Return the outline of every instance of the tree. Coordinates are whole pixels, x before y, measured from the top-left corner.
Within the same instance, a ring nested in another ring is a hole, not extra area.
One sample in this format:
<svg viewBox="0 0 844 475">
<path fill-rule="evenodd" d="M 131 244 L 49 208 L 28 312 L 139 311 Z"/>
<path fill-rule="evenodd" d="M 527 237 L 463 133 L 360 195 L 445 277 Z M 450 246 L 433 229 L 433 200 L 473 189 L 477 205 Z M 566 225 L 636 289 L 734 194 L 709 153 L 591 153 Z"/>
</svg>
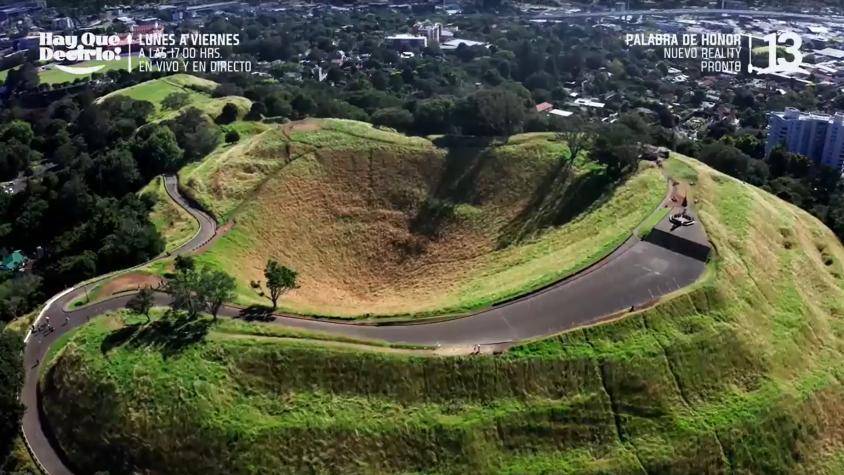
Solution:
<svg viewBox="0 0 844 475">
<path fill-rule="evenodd" d="M 389 127 L 397 130 L 404 131 L 409 129 L 414 124 L 414 118 L 412 114 L 404 108 L 394 107 L 379 109 L 374 112 L 371 118 L 373 124 Z"/>
<path fill-rule="evenodd" d="M 102 195 L 114 196 L 116 197 L 125 195 L 128 191 L 136 190 L 141 182 L 141 176 L 137 167 L 137 163 L 128 147 L 122 144 L 117 148 L 112 149 L 103 154 L 99 155 L 94 159 L 93 166 L 88 172 L 88 182 L 92 184 L 96 192 Z"/>
<path fill-rule="evenodd" d="M 807 185 L 803 182 L 791 176 L 781 176 L 768 182 L 764 187 L 769 192 L 789 202 L 801 207 L 805 207 L 810 203 L 811 193 Z"/>
<path fill-rule="evenodd" d="M 189 107 L 176 118 L 166 123 L 174 133 L 179 146 L 184 150 L 184 162 L 192 162 L 201 159 L 216 147 L 220 138 L 219 129 L 213 125 L 208 117 L 201 111 L 193 107 Z"/>
<path fill-rule="evenodd" d="M 75 125 L 84 138 L 89 151 L 93 151 L 101 149 L 105 147 L 109 144 L 109 134 L 111 127 L 108 115 L 99 107 L 95 104 L 91 104 L 83 110 L 78 116 Z"/>
<path fill-rule="evenodd" d="M 749 156 L 756 158 L 763 158 L 764 154 L 765 142 L 750 134 L 743 134 L 735 137 L 735 141 L 734 146 Z"/>
<path fill-rule="evenodd" d="M 606 165 L 608 177 L 618 178 L 635 169 L 637 163 L 641 145 L 639 137 L 631 128 L 624 124 L 617 122 L 601 128 L 596 135 L 590 156 L 600 163 Z"/>
<path fill-rule="evenodd" d="M 181 108 L 185 106 L 189 103 L 189 94 L 185 92 L 173 92 L 168 95 L 162 100 L 161 104 L 163 108 L 170 110 L 176 110 Z"/>
<path fill-rule="evenodd" d="M 293 99 L 290 104 L 294 110 L 298 113 L 300 117 L 304 117 L 311 114 L 315 111 L 317 106 L 315 102 L 310 96 L 300 91 Z"/>
<path fill-rule="evenodd" d="M 132 153 L 145 178 L 150 180 L 153 176 L 163 173 L 175 172 L 182 165 L 183 151 L 179 146 L 175 135 L 170 128 L 156 124 L 150 124 L 138 130 L 133 140 L 132 147 Z"/>
<path fill-rule="evenodd" d="M 15 332 L 5 330 L 0 323 L 0 462 L 5 459 L 11 449 L 14 439 L 19 436 L 20 424 L 24 409 L 19 400 L 20 391 L 23 384 L 23 343 L 21 337 Z"/>
<path fill-rule="evenodd" d="M 13 120 L 1 128 L 0 129 L 0 141 L 7 142 L 10 140 L 14 139 L 24 145 L 29 146 L 34 138 L 34 134 L 29 123 L 21 120 Z"/>
<path fill-rule="evenodd" d="M 14 138 L 6 142 L 0 142 L 0 180 L 10 180 L 16 178 L 20 172 L 25 171 L 29 168 L 31 163 L 41 158 L 40 154 Z"/>
<path fill-rule="evenodd" d="M 264 106 L 262 110 L 256 112 L 272 117 L 287 117 L 291 116 L 293 110 L 288 100 L 282 95 L 282 94 L 273 94 L 265 98 L 263 102 Z M 254 120 L 260 120 L 260 115 L 259 117 Z M 250 110 L 250 114 L 253 114 L 252 110 Z"/>
<path fill-rule="evenodd" d="M 187 312 L 190 318 L 196 318 L 203 307 L 198 294 L 199 284 L 197 277 L 198 273 L 192 270 L 188 271 L 178 272 L 173 276 L 167 279 L 165 287 L 166 292 L 171 295 L 172 299 L 171 306 L 174 310 L 182 310 Z"/>
<path fill-rule="evenodd" d="M 79 254 L 65 257 L 60 260 L 58 264 L 58 270 L 63 279 L 68 282 L 79 282 L 96 275 L 97 265 L 97 260 L 96 255 L 93 251 L 87 250 Z"/>
<path fill-rule="evenodd" d="M 0 283 L 0 320 L 4 321 L 8 321 L 24 313 L 38 302 L 41 296 L 40 290 L 42 279 L 40 276 L 30 273 L 24 273 L 21 275 L 15 276 Z"/>
<path fill-rule="evenodd" d="M 466 98 L 458 106 L 458 117 L 464 133 L 483 136 L 498 135 L 508 136 L 521 130 L 525 115 L 525 110 L 523 102 L 515 93 L 501 87 L 479 91 Z"/>
<path fill-rule="evenodd" d="M 5 81 L 5 85 L 9 91 L 24 91 L 37 88 L 39 84 L 39 77 L 37 69 L 32 63 L 27 62 L 23 64 L 18 68 L 9 70 Z"/>
<path fill-rule="evenodd" d="M 576 117 L 558 118 L 560 131 L 558 134 L 559 138 L 566 142 L 569 149 L 569 154 L 566 167 L 570 167 L 574 162 L 579 152 L 590 145 L 594 137 L 594 132 L 590 124 Z"/>
<path fill-rule="evenodd" d="M 149 287 L 144 287 L 127 302 L 126 307 L 133 312 L 146 316 L 147 322 L 148 324 L 151 320 L 149 313 L 153 304 L 153 290 Z"/>
<path fill-rule="evenodd" d="M 202 268 L 186 270 L 178 272 L 166 282 L 166 290 L 173 298 L 171 305 L 173 309 L 186 311 L 190 318 L 196 318 L 200 311 L 206 310 L 216 319 L 220 308 L 224 302 L 233 298 L 235 286 L 234 278 L 222 271 L 212 270 L 204 267 Z"/>
<path fill-rule="evenodd" d="M 125 210 L 117 210 L 113 218 L 114 223 L 110 233 L 102 239 L 101 246 L 97 252 L 99 265 L 105 269 L 113 269 L 130 266 L 136 263 L 146 261 L 164 250 L 164 242 L 154 226 L 144 215 L 125 215 Z M 130 195 L 132 200 L 142 201 L 134 195 Z"/>
<path fill-rule="evenodd" d="M 225 142 L 228 143 L 235 143 L 239 141 L 240 139 L 240 134 L 235 130 L 230 130 L 226 132 L 225 137 Z"/>
<path fill-rule="evenodd" d="M 261 101 L 255 101 L 252 105 L 249 111 L 245 117 L 246 120 L 255 121 L 260 121 L 267 112 L 267 107 Z"/>
<path fill-rule="evenodd" d="M 238 113 L 238 109 L 236 105 L 229 102 L 224 105 L 220 114 L 215 121 L 218 124 L 228 124 L 233 122 L 237 119 Z"/>
<path fill-rule="evenodd" d="M 269 297 L 273 305 L 273 310 L 277 309 L 277 302 L 280 296 L 290 290 L 296 288 L 297 272 L 278 263 L 276 260 L 268 260 L 264 271 L 264 275 L 266 279 L 266 285 L 270 293 Z"/>
<path fill-rule="evenodd" d="M 371 81 L 374 88 L 378 90 L 386 90 L 388 86 L 389 79 L 386 73 L 382 69 L 378 69 L 372 74 Z"/>
<path fill-rule="evenodd" d="M 177 273 L 185 273 L 192 272 L 195 268 L 195 261 L 193 256 L 187 255 L 177 255 L 174 261 L 174 265 Z"/>
<path fill-rule="evenodd" d="M 119 120 L 127 120 L 131 125 L 130 132 L 134 132 L 135 129 L 148 122 L 148 118 L 155 112 L 155 107 L 151 102 L 144 100 L 136 100 L 124 95 L 109 96 L 99 106 L 112 121 Z"/>
<path fill-rule="evenodd" d="M 701 148 L 698 158 L 705 163 L 722 172 L 738 178 L 744 180 L 747 175 L 748 168 L 752 159 L 735 147 L 720 141 L 716 141 L 705 145 Z"/>
<path fill-rule="evenodd" d="M 214 89 L 211 96 L 218 98 L 229 96 L 242 96 L 244 92 L 242 88 L 236 84 L 230 83 L 222 83 Z"/>
<path fill-rule="evenodd" d="M 414 127 L 417 132 L 422 133 L 447 133 L 451 126 L 453 113 L 455 106 L 452 100 L 445 98 L 434 98 L 432 99 L 420 101 L 417 105 L 414 112 Z"/>
<path fill-rule="evenodd" d="M 216 270 L 209 270 L 205 268 L 201 269 L 197 280 L 199 300 L 205 305 L 205 307 L 215 320 L 223 303 L 234 298 L 234 291 L 236 286 L 235 279 L 225 272 Z"/>
</svg>

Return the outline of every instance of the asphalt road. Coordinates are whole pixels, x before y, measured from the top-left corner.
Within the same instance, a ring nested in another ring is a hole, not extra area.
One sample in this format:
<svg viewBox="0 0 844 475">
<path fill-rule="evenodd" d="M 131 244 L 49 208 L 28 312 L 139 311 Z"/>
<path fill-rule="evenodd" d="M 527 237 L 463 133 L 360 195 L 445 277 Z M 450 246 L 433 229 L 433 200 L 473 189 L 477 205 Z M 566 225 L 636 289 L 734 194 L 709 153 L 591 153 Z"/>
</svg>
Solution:
<svg viewBox="0 0 844 475">
<path fill-rule="evenodd" d="M 178 186 L 178 181 L 176 175 L 169 175 L 164 177 L 164 182 L 165 190 L 172 199 L 190 213 L 200 224 L 200 228 L 193 238 L 178 248 L 174 253 L 180 253 L 189 252 L 197 249 L 210 240 L 214 235 L 216 231 L 216 222 L 211 216 L 193 206 L 184 196 L 179 193 Z"/>
<path fill-rule="evenodd" d="M 95 280 L 82 285 L 76 286 L 56 295 L 47 302 L 36 320 L 36 325 L 49 322 L 56 330 L 49 333 L 43 332 L 31 333 L 26 337 L 24 354 L 25 376 L 21 399 L 26 408 L 22 422 L 22 430 L 27 444 L 34 457 L 43 470 L 50 475 L 72 475 L 73 473 L 65 464 L 50 442 L 41 423 L 40 405 L 38 403 L 38 381 L 40 365 L 50 346 L 62 335 L 73 328 L 84 324 L 91 315 L 95 315 L 92 310 L 101 308 L 100 312 L 118 307 L 107 304 L 124 305 L 128 298 L 117 302 L 108 301 L 102 304 L 80 310 L 67 312 L 63 310 L 70 302 L 85 293 L 85 287 L 93 285 Z M 211 239 L 216 231 L 216 223 L 209 215 L 191 205 L 178 191 L 177 176 L 164 176 L 165 189 L 172 199 L 185 209 L 197 220 L 200 226 L 198 232 L 187 242 L 170 254 L 180 254 L 190 252 L 200 247 Z"/>
<path fill-rule="evenodd" d="M 543 290 L 491 309 L 461 318 L 438 322 L 387 326 L 376 326 L 307 319 L 293 316 L 275 315 L 271 320 L 275 324 L 340 335 L 400 343 L 432 345 L 463 345 L 508 343 L 552 334 L 616 317 L 633 307 L 645 306 L 657 298 L 695 282 L 704 271 L 705 262 L 632 236 L 623 246 L 588 270 Z M 49 300 L 36 322 L 50 321 L 56 330 L 48 335 L 38 333 L 28 336 L 25 351 L 26 376 L 21 398 L 27 408 L 23 420 L 23 434 L 37 460 L 49 475 L 73 475 L 72 471 L 67 467 L 49 440 L 39 415 L 38 388 L 39 363 L 53 342 L 67 331 L 106 311 L 123 307 L 131 296 L 121 296 L 67 312 L 62 309 L 85 290 L 81 287 L 75 287 Z M 201 228 L 198 234 L 174 253 L 184 253 L 197 249 L 214 235 L 217 226 L 208 215 L 194 208 L 179 194 L 175 177 L 167 177 L 165 183 L 168 193 L 200 222 Z M 224 306 L 221 315 L 237 316 L 241 309 Z M 156 294 L 156 304 L 165 305 L 169 300 L 168 295 Z M 698 234 L 706 238 L 699 227 Z M 671 227 L 660 223 L 662 229 Z M 678 233 L 688 231 L 681 228 Z"/>
</svg>

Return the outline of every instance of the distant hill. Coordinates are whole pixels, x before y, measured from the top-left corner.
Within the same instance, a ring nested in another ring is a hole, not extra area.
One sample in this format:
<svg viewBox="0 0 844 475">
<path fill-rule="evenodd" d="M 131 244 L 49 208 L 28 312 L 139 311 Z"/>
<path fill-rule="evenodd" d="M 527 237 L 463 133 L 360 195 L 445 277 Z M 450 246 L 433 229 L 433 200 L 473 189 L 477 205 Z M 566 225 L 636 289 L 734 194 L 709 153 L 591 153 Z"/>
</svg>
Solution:
<svg viewBox="0 0 844 475">
<path fill-rule="evenodd" d="M 156 110 L 152 120 L 163 120 L 175 117 L 180 111 L 190 107 L 195 107 L 206 113 L 213 118 L 219 115 L 226 103 L 232 103 L 238 108 L 240 117 L 246 114 L 252 105 L 250 100 L 241 96 L 212 97 L 212 92 L 219 84 L 213 81 L 186 74 L 176 74 L 156 79 L 147 81 L 119 90 L 98 98 L 100 102 L 117 95 L 127 96 L 133 99 L 149 101 L 155 106 Z M 187 94 L 186 103 L 177 109 L 168 109 L 162 104 L 167 97 L 175 93 Z"/>
</svg>

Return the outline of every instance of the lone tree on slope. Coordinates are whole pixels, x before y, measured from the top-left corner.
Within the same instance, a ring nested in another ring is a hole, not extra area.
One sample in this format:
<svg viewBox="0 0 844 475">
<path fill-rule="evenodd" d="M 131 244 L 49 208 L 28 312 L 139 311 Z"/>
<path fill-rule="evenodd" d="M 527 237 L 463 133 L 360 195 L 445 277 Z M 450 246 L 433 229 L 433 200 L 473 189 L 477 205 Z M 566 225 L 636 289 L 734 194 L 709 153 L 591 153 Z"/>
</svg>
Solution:
<svg viewBox="0 0 844 475">
<path fill-rule="evenodd" d="M 236 286 L 234 278 L 223 271 L 203 269 L 199 272 L 200 276 L 198 282 L 199 287 L 198 292 L 209 313 L 211 313 L 214 320 L 216 320 L 219 310 L 224 302 L 234 299 L 234 291 Z"/>
<path fill-rule="evenodd" d="M 282 265 L 270 258 L 267 262 L 264 272 L 266 280 L 266 285 L 270 293 L 269 297 L 273 305 L 273 310 L 277 309 L 277 302 L 280 296 L 290 290 L 296 288 L 297 272 Z"/>
<path fill-rule="evenodd" d="M 568 120 L 560 121 L 558 136 L 561 140 L 565 141 L 569 149 L 569 154 L 565 164 L 567 168 L 573 165 L 580 151 L 589 147 L 592 143 L 594 139 L 594 131 L 591 125 L 578 118 L 572 118 Z M 561 159 L 566 160 L 562 156 Z"/>
<path fill-rule="evenodd" d="M 151 319 L 149 313 L 153 304 L 153 290 L 149 287 L 144 287 L 127 302 L 126 307 L 133 312 L 146 316 L 147 323 L 150 323 Z"/>
</svg>

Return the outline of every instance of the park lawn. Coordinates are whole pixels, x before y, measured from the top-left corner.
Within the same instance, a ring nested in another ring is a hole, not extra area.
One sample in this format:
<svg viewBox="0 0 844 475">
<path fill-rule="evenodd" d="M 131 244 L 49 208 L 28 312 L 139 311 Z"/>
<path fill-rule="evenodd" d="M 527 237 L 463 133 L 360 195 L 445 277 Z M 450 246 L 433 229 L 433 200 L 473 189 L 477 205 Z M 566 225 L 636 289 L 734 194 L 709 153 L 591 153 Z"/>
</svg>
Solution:
<svg viewBox="0 0 844 475">
<path fill-rule="evenodd" d="M 156 176 L 138 193 L 150 196 L 156 201 L 150 213 L 150 220 L 164 240 L 165 244 L 165 253 L 168 253 L 190 240 L 199 230 L 199 223 L 184 209 L 171 199 L 164 187 L 164 179 L 160 176 Z"/>
<path fill-rule="evenodd" d="M 115 91 L 96 100 L 101 101 L 117 95 L 126 96 L 136 100 L 148 101 L 154 105 L 156 110 L 151 119 L 155 121 L 171 119 L 177 116 L 182 110 L 192 107 L 199 109 L 213 118 L 219 115 L 226 103 L 233 103 L 238 109 L 240 118 L 246 114 L 251 106 L 251 100 L 238 96 L 229 96 L 217 98 L 212 97 L 211 93 L 218 84 L 213 81 L 186 74 L 177 74 L 147 81 Z M 178 110 L 170 110 L 163 108 L 162 101 L 171 93 L 188 93 L 188 103 Z"/>
<path fill-rule="evenodd" d="M 832 474 L 844 466 L 844 300 L 844 247 L 816 218 L 776 197 L 687 158 L 674 157 L 696 173 L 691 194 L 715 251 L 704 279 L 652 307 L 616 321 L 521 344 L 498 356 L 437 357 L 417 352 L 395 353 L 267 338 L 234 337 L 246 323 L 222 336 L 197 337 L 196 324 L 168 328 L 167 332 L 128 332 L 96 320 L 73 336 L 43 378 L 44 408 L 62 448 L 85 473 L 97 472 L 193 475 L 279 473 L 562 473 L 566 474 L 735 473 Z"/>
<path fill-rule="evenodd" d="M 683 159 L 684 156 L 671 151 L 669 158 L 661 163 L 667 175 L 676 180 L 693 184 L 697 179 L 697 171 L 686 162 Z"/>
</svg>

